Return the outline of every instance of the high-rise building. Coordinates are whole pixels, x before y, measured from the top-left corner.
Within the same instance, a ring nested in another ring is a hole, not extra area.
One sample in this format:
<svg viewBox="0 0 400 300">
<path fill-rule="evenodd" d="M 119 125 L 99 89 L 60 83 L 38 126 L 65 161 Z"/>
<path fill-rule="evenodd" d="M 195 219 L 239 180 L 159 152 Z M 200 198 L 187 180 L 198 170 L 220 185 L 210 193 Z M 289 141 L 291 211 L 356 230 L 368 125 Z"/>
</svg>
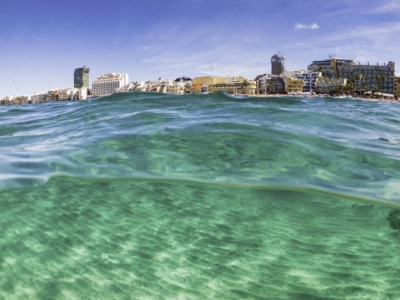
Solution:
<svg viewBox="0 0 400 300">
<path fill-rule="evenodd" d="M 74 74 L 74 87 L 77 88 L 88 88 L 89 86 L 89 72 L 90 68 L 87 68 L 85 65 L 84 67 L 75 69 Z"/>
<path fill-rule="evenodd" d="M 356 64 L 353 60 L 330 57 L 329 59 L 317 61 L 313 61 L 308 67 L 308 71 L 313 72 L 321 72 L 323 77 L 325 77 L 331 80 L 342 78 L 348 79 L 348 81 L 354 81 L 355 91 L 361 91 L 377 89 L 381 92 L 394 94 L 394 83 L 395 63 L 391 61 L 382 65 L 377 64 L 375 65 L 366 64 L 362 65 L 360 63 Z"/>
<path fill-rule="evenodd" d="M 100 76 L 96 80 L 92 82 L 92 94 L 95 96 L 100 96 L 109 95 L 115 93 L 117 88 L 119 88 L 128 84 L 128 74 L 112 73 L 107 73 Z"/>
<path fill-rule="evenodd" d="M 280 75 L 284 70 L 284 64 L 286 57 L 284 56 L 279 56 L 275 54 L 275 55 L 271 57 L 271 74 L 274 75 Z"/>
</svg>

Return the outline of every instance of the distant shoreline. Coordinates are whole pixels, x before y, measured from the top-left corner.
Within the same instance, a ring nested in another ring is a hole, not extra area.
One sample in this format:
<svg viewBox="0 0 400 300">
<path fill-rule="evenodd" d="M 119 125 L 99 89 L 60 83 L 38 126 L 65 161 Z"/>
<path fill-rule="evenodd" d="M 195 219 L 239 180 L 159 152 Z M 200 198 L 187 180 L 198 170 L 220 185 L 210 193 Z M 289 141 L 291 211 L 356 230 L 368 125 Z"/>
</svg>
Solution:
<svg viewBox="0 0 400 300">
<path fill-rule="evenodd" d="M 309 96 L 304 97 L 303 95 L 295 95 L 281 94 L 239 94 L 235 95 L 229 94 L 227 95 L 234 96 L 246 97 L 267 98 L 273 97 L 302 98 L 327 98 L 327 97 L 335 99 L 341 99 L 345 98 L 355 100 L 371 101 L 378 102 L 383 102 L 400 103 L 400 99 L 396 100 L 397 99 L 370 98 L 353 97 L 347 96 L 336 97 L 334 96 L 320 96 L 316 95 L 312 97 L 307 97 Z M 72 100 L 68 99 L 69 100 L 55 100 L 36 102 L 26 101 L 18 101 L 21 100 L 17 98 L 12 100 L 0 100 L 0 106 L 17 105 L 44 103 L 56 101 L 56 102 L 75 101 L 86 101 L 84 100 L 80 100 L 76 99 Z M 91 99 L 93 98 L 89 96 L 87 100 Z M 194 92 L 193 95 L 197 95 Z M 189 95 L 188 93 L 184 95 Z M 116 94 L 118 93 L 113 93 Z M 109 94 L 112 95 L 114 94 Z M 176 95 L 179 96 L 181 95 Z"/>
<path fill-rule="evenodd" d="M 246 95 L 244 94 L 240 96 L 259 97 L 286 97 L 305 98 L 328 98 L 326 97 L 332 98 L 336 98 L 341 99 L 340 97 L 326 96 L 323 97 L 319 96 L 308 97 L 304 97 L 300 95 L 296 95 L 278 94 L 262 94 L 256 95 L 258 94 L 250 95 Z M 387 102 L 400 103 L 400 98 L 399 100 L 391 99 L 368 98 L 352 97 L 346 97 L 346 96 L 342 98 L 346 98 L 356 100 L 370 101 L 379 102 Z"/>
</svg>

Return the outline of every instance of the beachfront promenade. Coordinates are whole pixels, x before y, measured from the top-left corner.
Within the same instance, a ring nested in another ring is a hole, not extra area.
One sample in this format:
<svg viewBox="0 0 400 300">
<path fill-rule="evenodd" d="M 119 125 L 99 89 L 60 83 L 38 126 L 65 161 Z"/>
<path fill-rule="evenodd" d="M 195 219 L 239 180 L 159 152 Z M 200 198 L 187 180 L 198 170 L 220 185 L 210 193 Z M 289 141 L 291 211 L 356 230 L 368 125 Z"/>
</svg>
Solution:
<svg viewBox="0 0 400 300">
<path fill-rule="evenodd" d="M 253 97 L 260 98 L 278 98 L 282 97 L 291 98 L 309 98 L 322 99 L 328 97 L 332 99 L 337 99 L 344 98 L 354 100 L 372 101 L 381 102 L 385 102 L 400 103 L 400 99 L 390 98 L 386 98 L 358 97 L 360 96 L 353 97 L 345 95 L 338 96 L 320 95 L 313 95 L 312 97 L 302 94 L 290 94 L 292 95 L 275 93 L 267 94 L 259 94 L 237 94 L 233 96 Z M 4 98 L 0 100 L 0 106 L 9 105 L 19 105 L 40 103 L 44 103 L 54 101 L 83 101 L 83 99 L 75 98 L 70 98 L 66 99 L 64 98 L 58 99 L 53 96 L 43 96 L 39 98 L 29 98 L 26 96 L 18 96 L 14 97 Z M 88 98 L 89 99 L 93 98 L 90 95 Z M 155 93 L 154 91 L 149 93 Z"/>
<path fill-rule="evenodd" d="M 400 95 L 399 77 L 395 76 L 395 63 L 391 61 L 381 64 L 361 64 L 349 59 L 336 58 L 330 55 L 329 59 L 312 61 L 307 70 L 287 71 L 284 65 L 285 56 L 274 55 L 271 59 L 271 73 L 258 75 L 252 80 L 239 76 L 200 76 L 192 79 L 184 76 L 179 78 L 167 79 L 161 77 L 155 80 L 128 82 L 128 74 L 114 73 L 105 73 L 92 82 L 92 88 L 89 90 L 89 74 L 90 68 L 84 67 L 75 69 L 74 76 L 74 88 L 65 88 L 36 93 L 32 95 L 21 95 L 0 97 L 0 105 L 11 105 L 40 103 L 52 101 L 84 100 L 88 98 L 95 98 L 121 92 L 131 92 L 135 91 L 148 92 L 154 92 L 179 95 L 188 94 L 203 94 L 217 92 L 223 92 L 233 95 L 244 95 L 258 97 L 280 97 L 285 96 L 302 97 L 311 95 L 321 98 L 329 96 L 335 98 L 348 98 L 372 101 L 382 101 L 397 102 Z"/>
</svg>

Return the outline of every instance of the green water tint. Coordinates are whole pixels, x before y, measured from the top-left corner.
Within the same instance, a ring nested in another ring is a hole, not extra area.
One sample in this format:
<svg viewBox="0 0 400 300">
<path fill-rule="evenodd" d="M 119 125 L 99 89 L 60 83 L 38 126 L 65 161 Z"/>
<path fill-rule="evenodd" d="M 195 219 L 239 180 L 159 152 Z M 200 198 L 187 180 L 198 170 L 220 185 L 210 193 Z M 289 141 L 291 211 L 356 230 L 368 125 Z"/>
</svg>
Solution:
<svg viewBox="0 0 400 300">
<path fill-rule="evenodd" d="M 236 99 L 223 93 L 178 96 L 153 93 L 125 93 L 90 101 L 0 107 L 0 298 L 9 299 L 331 299 L 400 299 L 399 229 L 400 185 L 400 105 L 347 99 L 261 98 Z"/>
<path fill-rule="evenodd" d="M 351 100 L 279 98 L 249 98 L 238 100 L 222 93 L 178 96 L 153 93 L 123 93 L 91 101 L 64 103 L 50 103 L 0 108 L 0 188 L 21 187 L 41 184 L 50 178 L 61 175 L 71 177 L 92 179 L 105 178 L 140 178 L 199 181 L 203 182 L 273 187 L 280 186 L 314 189 L 396 205 L 400 206 L 400 123 L 397 119 L 400 112 L 400 105 L 391 103 L 381 103 Z"/>
<path fill-rule="evenodd" d="M 392 208 L 356 202 L 345 198 L 302 192 L 249 189 L 177 182 L 127 181 L 77 181 L 54 179 L 44 185 L 34 188 L 4 190 L 0 196 L 0 299 L 125 299 L 396 299 L 400 298 L 400 257 L 398 253 L 400 242 L 399 232 L 391 228 L 387 218 Z"/>
</svg>

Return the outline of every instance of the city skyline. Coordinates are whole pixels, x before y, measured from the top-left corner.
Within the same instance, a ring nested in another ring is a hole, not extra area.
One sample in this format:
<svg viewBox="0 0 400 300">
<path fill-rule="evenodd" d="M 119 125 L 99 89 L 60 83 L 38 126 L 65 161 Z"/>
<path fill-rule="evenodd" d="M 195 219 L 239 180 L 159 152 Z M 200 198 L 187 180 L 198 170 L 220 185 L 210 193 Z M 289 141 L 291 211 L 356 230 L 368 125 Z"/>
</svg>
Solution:
<svg viewBox="0 0 400 300">
<path fill-rule="evenodd" d="M 2 60 L 0 76 L 0 95 L 32 94 L 40 91 L 73 86 L 73 73 L 75 68 L 90 66 L 89 80 L 90 84 L 100 75 L 111 72 L 129 73 L 130 80 L 147 80 L 160 77 L 171 78 L 184 76 L 225 75 L 245 76 L 251 79 L 258 75 L 271 72 L 270 57 L 276 53 L 287 56 L 286 68 L 290 70 L 305 69 L 313 60 L 327 59 L 330 54 L 364 63 L 381 64 L 391 61 L 400 62 L 400 42 L 397 37 L 400 33 L 400 4 L 398 0 L 365 1 L 358 0 L 323 3 L 316 1 L 293 1 L 233 0 L 229 1 L 217 0 L 179 0 L 167 4 L 163 1 L 153 1 L 149 3 L 128 0 L 99 2 L 95 1 L 42 1 L 32 6 L 30 1 L 9 1 L 3 4 L 0 23 L 4 29 L 0 37 L 2 48 Z"/>
</svg>

